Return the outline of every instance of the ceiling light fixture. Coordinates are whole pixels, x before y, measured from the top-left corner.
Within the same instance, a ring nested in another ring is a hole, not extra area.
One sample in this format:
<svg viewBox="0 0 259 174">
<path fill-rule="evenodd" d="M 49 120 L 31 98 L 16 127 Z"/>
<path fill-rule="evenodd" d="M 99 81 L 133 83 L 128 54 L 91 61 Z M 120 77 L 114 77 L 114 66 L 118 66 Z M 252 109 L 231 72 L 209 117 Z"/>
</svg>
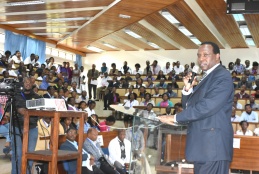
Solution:
<svg viewBox="0 0 259 174">
<path fill-rule="evenodd" d="M 202 43 L 195 37 L 190 37 L 190 38 L 195 44 L 200 45 Z"/>
<path fill-rule="evenodd" d="M 101 49 L 93 46 L 87 46 L 87 49 L 95 52 L 102 52 L 105 51 Z"/>
<path fill-rule="evenodd" d="M 28 20 L 24 21 L 13 21 L 5 22 L 1 22 L 1 24 L 17 24 L 30 23 L 35 23 L 38 21 L 34 20 Z"/>
<path fill-rule="evenodd" d="M 152 42 L 148 41 L 147 40 L 147 44 L 156 49 L 157 49 L 161 48 L 156 44 Z"/>
<path fill-rule="evenodd" d="M 122 14 L 119 14 L 119 16 L 120 18 L 129 19 L 131 18 L 131 16 Z"/>
<path fill-rule="evenodd" d="M 171 15 L 171 13 L 166 10 L 162 10 L 161 12 L 160 10 L 160 14 L 171 23 L 174 24 L 179 24 L 180 23 L 175 17 Z"/>
<path fill-rule="evenodd" d="M 7 2 L 5 6 L 18 6 L 33 5 L 44 4 L 45 2 L 45 0 L 38 0 L 34 1 L 30 1 L 16 2 Z"/>
<path fill-rule="evenodd" d="M 255 46 L 254 40 L 251 38 L 246 38 L 245 40 L 248 45 L 251 46 Z"/>
<path fill-rule="evenodd" d="M 236 22 L 237 21 L 238 22 L 245 21 L 245 19 L 243 15 L 244 14 L 233 14 L 233 16 Z"/>
<path fill-rule="evenodd" d="M 188 36 L 192 36 L 193 34 L 187 29 L 183 26 L 179 26 L 178 28 L 184 35 Z"/>
<path fill-rule="evenodd" d="M 50 19 L 53 21 L 73 21 L 84 20 L 88 20 L 91 18 L 89 17 L 76 17 L 74 18 L 62 18 Z"/>
<path fill-rule="evenodd" d="M 125 29 L 124 32 L 133 37 L 138 39 L 143 37 L 141 37 L 141 36 L 130 30 L 129 29 Z"/>
<path fill-rule="evenodd" d="M 248 25 L 242 25 L 239 27 L 241 32 L 244 36 L 250 36 L 251 34 L 247 26 Z"/>
<path fill-rule="evenodd" d="M 110 44 L 103 42 L 102 44 L 113 49 L 117 49 L 118 48 Z"/>
</svg>

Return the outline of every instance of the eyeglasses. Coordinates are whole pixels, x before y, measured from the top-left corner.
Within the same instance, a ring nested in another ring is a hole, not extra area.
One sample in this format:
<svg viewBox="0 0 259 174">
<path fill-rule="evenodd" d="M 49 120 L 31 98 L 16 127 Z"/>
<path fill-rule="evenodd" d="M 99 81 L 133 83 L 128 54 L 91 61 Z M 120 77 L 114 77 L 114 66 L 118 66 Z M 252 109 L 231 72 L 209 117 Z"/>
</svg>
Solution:
<svg viewBox="0 0 259 174">
<path fill-rule="evenodd" d="M 199 58 L 203 57 L 207 58 L 211 56 L 211 54 L 205 54 L 207 53 L 203 54 L 197 54 L 198 59 Z"/>
</svg>

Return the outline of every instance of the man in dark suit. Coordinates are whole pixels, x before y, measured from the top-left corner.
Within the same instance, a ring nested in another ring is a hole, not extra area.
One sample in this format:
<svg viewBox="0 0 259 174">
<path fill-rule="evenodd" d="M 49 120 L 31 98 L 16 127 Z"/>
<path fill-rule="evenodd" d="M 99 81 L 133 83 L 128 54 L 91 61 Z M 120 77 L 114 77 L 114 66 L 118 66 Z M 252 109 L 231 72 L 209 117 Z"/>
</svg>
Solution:
<svg viewBox="0 0 259 174">
<path fill-rule="evenodd" d="M 98 168 L 93 166 L 94 162 L 94 158 L 89 154 L 83 150 L 82 161 L 82 169 L 81 173 L 84 174 L 103 174 Z M 70 127 L 67 131 L 67 135 L 66 136 L 67 140 L 62 144 L 61 143 L 60 149 L 63 150 L 74 151 L 78 151 L 78 146 L 76 141 L 75 140 L 75 139 L 77 135 L 77 131 L 74 127 Z M 65 162 L 64 167 L 68 174 L 76 174 L 77 172 L 77 160 L 70 160 Z M 89 158 L 91 159 L 88 159 Z"/>
<path fill-rule="evenodd" d="M 54 96 L 55 90 L 53 86 L 48 86 L 47 89 L 47 93 L 43 95 L 43 98 L 54 98 Z"/>
<path fill-rule="evenodd" d="M 205 73 L 199 84 L 193 89 L 194 83 L 189 83 L 189 79 L 191 79 L 191 72 L 183 79 L 185 86 L 182 92 L 183 93 L 182 100 L 184 110 L 173 117 L 171 116 L 162 116 L 161 121 L 171 124 L 172 122 L 176 122 L 188 124 L 186 146 L 185 153 L 187 161 L 194 162 L 194 174 L 201 174 L 207 173 L 212 174 L 225 174 L 229 173 L 229 165 L 232 159 L 233 151 L 233 131 L 230 118 L 232 110 L 232 104 L 234 93 L 231 77 L 227 70 L 220 65 L 220 52 L 219 48 L 215 43 L 209 42 L 203 42 L 199 48 L 197 53 L 198 59 L 198 64 Z"/>
<path fill-rule="evenodd" d="M 100 169 L 101 169 L 102 172 L 106 174 L 116 174 L 117 172 L 115 171 L 113 166 L 112 166 L 110 161 L 105 156 L 101 148 L 99 143 L 97 141 L 98 131 L 94 128 L 89 128 L 87 134 L 87 138 L 84 143 L 82 148 L 94 157 L 96 166 Z"/>
<path fill-rule="evenodd" d="M 96 66 L 94 63 L 92 66 L 92 69 L 89 70 L 87 74 L 88 80 L 88 87 L 89 99 L 92 99 L 92 90 L 93 88 L 94 99 L 96 99 L 96 94 L 97 80 L 98 76 L 99 78 L 99 74 L 98 70 L 94 69 L 96 68 Z"/>
</svg>

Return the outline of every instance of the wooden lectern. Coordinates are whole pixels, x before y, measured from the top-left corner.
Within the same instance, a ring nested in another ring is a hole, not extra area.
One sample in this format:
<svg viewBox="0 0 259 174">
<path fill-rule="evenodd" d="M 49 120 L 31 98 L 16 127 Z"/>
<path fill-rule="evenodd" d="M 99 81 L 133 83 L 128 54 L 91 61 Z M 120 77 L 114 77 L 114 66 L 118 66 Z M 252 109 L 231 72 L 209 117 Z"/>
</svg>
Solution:
<svg viewBox="0 0 259 174">
<path fill-rule="evenodd" d="M 52 111 L 32 110 L 27 110 L 24 116 L 24 128 L 23 137 L 22 158 L 22 162 L 21 173 L 26 174 L 27 166 L 27 160 L 45 161 L 49 163 L 48 170 L 48 174 L 57 174 L 57 161 L 63 161 L 68 160 L 77 159 L 77 174 L 81 173 L 82 161 L 82 155 L 84 128 L 83 123 L 84 125 L 84 120 L 85 112 L 63 111 Z M 48 117 L 52 118 L 51 137 L 51 150 L 43 150 L 31 152 L 28 152 L 28 142 L 29 124 L 29 120 L 30 116 L 41 116 Z M 79 122 L 78 139 L 78 152 L 70 151 L 58 150 L 59 128 L 59 123 L 61 117 L 68 117 L 79 118 Z"/>
</svg>

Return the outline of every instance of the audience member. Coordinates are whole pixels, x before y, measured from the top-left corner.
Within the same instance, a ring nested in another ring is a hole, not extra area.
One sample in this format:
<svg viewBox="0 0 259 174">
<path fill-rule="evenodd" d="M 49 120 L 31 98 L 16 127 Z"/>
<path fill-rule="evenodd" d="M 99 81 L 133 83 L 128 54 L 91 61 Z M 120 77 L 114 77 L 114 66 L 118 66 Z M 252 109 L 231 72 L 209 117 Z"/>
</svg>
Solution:
<svg viewBox="0 0 259 174">
<path fill-rule="evenodd" d="M 138 78 L 136 81 L 136 85 L 135 83 L 134 88 L 140 88 L 141 86 L 146 87 L 145 83 L 144 85 L 143 83 L 143 79 L 142 78 Z"/>
<path fill-rule="evenodd" d="M 128 101 L 124 103 L 124 107 L 131 108 L 134 106 L 139 106 L 139 102 L 135 99 L 137 99 L 137 94 L 133 92 L 134 93 L 131 93 L 128 97 Z M 128 126 L 130 122 L 130 125 L 132 125 L 132 121 L 133 117 L 129 115 L 124 115 L 124 124 L 127 129 Z"/>
<path fill-rule="evenodd" d="M 9 72 L 7 71 L 3 71 L 2 74 L 3 74 L 3 78 L 0 79 L 0 83 L 4 82 L 6 78 L 7 80 L 9 77 Z"/>
<path fill-rule="evenodd" d="M 80 103 L 81 101 L 85 101 L 87 103 L 89 99 L 87 95 L 87 93 L 84 89 L 81 94 L 78 98 L 77 100 L 76 98 L 76 103 Z"/>
<path fill-rule="evenodd" d="M 138 89 L 139 93 L 138 97 L 140 97 L 144 98 L 144 97 L 146 93 L 146 88 L 143 86 L 142 86 Z"/>
<path fill-rule="evenodd" d="M 245 85 L 247 89 L 252 89 L 252 83 L 247 81 L 247 76 L 246 75 L 242 75 L 241 79 L 242 80 L 238 82 L 237 88 L 241 88 L 242 85 Z"/>
<path fill-rule="evenodd" d="M 110 70 L 109 75 L 114 76 L 112 75 L 117 75 L 118 73 L 118 69 L 116 69 L 116 64 L 114 63 L 111 64 L 112 69 Z"/>
<path fill-rule="evenodd" d="M 175 70 L 172 70 L 169 74 L 168 80 L 172 80 L 179 81 L 180 79 L 180 77 L 179 76 L 175 74 Z"/>
<path fill-rule="evenodd" d="M 99 74 L 98 70 L 94 69 L 96 68 L 96 66 L 94 63 L 92 66 L 92 69 L 89 70 L 87 74 L 88 80 L 88 87 L 89 99 L 92 99 L 92 88 L 93 90 L 93 98 L 96 99 L 96 91 L 97 83 L 97 79 L 99 75 Z"/>
<path fill-rule="evenodd" d="M 252 75 L 257 75 L 259 73 L 259 69 L 258 62 L 253 62 L 252 67 L 252 69 L 250 71 Z"/>
<path fill-rule="evenodd" d="M 73 97 L 69 97 L 67 100 L 68 108 L 66 109 L 73 111 L 78 111 L 78 109 L 75 105 L 75 98 Z"/>
<path fill-rule="evenodd" d="M 87 139 L 84 141 L 83 148 L 86 151 L 94 157 L 94 161 L 97 167 L 105 174 L 116 174 L 116 172 L 111 164 L 111 163 L 108 158 L 106 158 L 101 148 L 99 143 L 97 141 L 98 132 L 96 129 L 92 128 L 90 128 L 87 133 Z"/>
<path fill-rule="evenodd" d="M 98 115 L 94 114 L 93 114 L 89 117 L 88 116 L 88 121 L 87 122 L 90 126 L 91 127 L 97 129 L 98 133 L 100 130 L 99 126 L 99 122 Z"/>
<path fill-rule="evenodd" d="M 80 101 L 82 102 L 79 102 L 78 106 L 78 110 L 81 111 L 86 111 L 87 105 L 88 104 L 84 101 Z"/>
<path fill-rule="evenodd" d="M 244 120 L 248 122 L 253 122 L 258 123 L 258 116 L 257 112 L 253 111 L 252 110 L 251 106 L 250 104 L 246 104 L 245 107 L 245 111 L 241 114 L 240 121 L 243 121 Z"/>
<path fill-rule="evenodd" d="M 232 71 L 231 75 L 232 73 L 232 78 L 233 82 L 240 81 L 240 78 L 237 77 L 237 72 L 236 71 Z"/>
<path fill-rule="evenodd" d="M 150 61 L 148 59 L 146 62 L 146 68 L 144 68 L 144 70 L 143 74 L 146 75 L 147 75 L 150 70 L 152 72 L 150 65 Z"/>
<path fill-rule="evenodd" d="M 159 97 L 163 95 L 160 94 L 159 87 L 155 86 L 154 86 L 154 94 L 151 96 L 155 97 Z"/>
<path fill-rule="evenodd" d="M 255 93 L 251 94 L 253 96 L 257 99 L 259 99 L 259 87 L 257 87 L 253 90 L 255 90 Z"/>
<path fill-rule="evenodd" d="M 171 85 L 167 85 L 167 91 L 166 92 L 170 98 L 175 97 L 177 97 L 177 93 L 176 93 L 172 90 L 172 86 Z"/>
<path fill-rule="evenodd" d="M 107 72 L 104 72 L 104 75 L 101 80 L 101 84 L 100 87 L 97 88 L 97 100 L 101 99 L 100 98 L 100 92 L 102 91 L 106 92 L 107 87 L 109 86 L 109 82 L 107 82 L 113 80 L 111 79 L 113 78 L 109 77 Z"/>
<path fill-rule="evenodd" d="M 69 130 L 72 126 L 75 130 L 75 128 L 72 123 L 73 120 L 72 117 L 67 117 L 63 119 L 64 120 L 59 123 L 62 125 L 62 126 L 64 130 L 64 132 L 68 132 L 66 131 Z"/>
<path fill-rule="evenodd" d="M 140 101 L 140 106 L 147 106 L 148 103 L 151 103 L 154 107 L 155 104 L 153 100 L 151 98 L 151 94 L 149 93 L 145 93 L 144 99 L 141 103 Z"/>
<path fill-rule="evenodd" d="M 249 103 L 251 106 L 253 111 L 254 110 L 258 110 L 259 108 L 259 104 L 255 103 L 255 97 L 251 95 L 249 99 Z"/>
<path fill-rule="evenodd" d="M 162 68 L 158 65 L 158 61 L 156 60 L 154 60 L 152 66 L 151 64 L 151 68 L 152 74 L 157 75 L 158 75 L 158 74 L 161 69 Z"/>
<path fill-rule="evenodd" d="M 121 171 L 123 172 L 119 174 L 126 174 L 126 171 L 129 170 L 129 166 L 131 161 L 131 142 L 125 138 L 126 136 L 126 131 L 122 129 L 119 129 L 118 132 L 118 136 L 113 139 L 109 142 L 108 151 L 109 149 L 109 158 L 116 169 L 117 171 Z"/>
<path fill-rule="evenodd" d="M 127 72 L 125 78 L 126 81 L 132 81 L 133 79 L 131 77 L 129 72 Z M 137 73 L 134 75 L 138 74 L 140 73 Z"/>
<path fill-rule="evenodd" d="M 110 131 L 110 126 L 113 126 L 115 124 L 116 120 L 114 116 L 108 116 L 105 120 L 105 121 L 99 123 L 99 128 L 101 132 L 106 132 Z"/>
<path fill-rule="evenodd" d="M 152 78 L 148 78 L 147 80 L 147 84 L 146 87 L 149 88 L 153 88 L 154 86 L 154 84 L 152 80 L 150 79 Z"/>
<path fill-rule="evenodd" d="M 166 93 L 165 92 L 162 96 L 163 101 L 160 102 L 156 105 L 160 107 L 165 107 L 165 108 L 169 106 L 172 107 L 173 107 L 173 104 L 170 100 L 170 98 L 168 94 Z"/>
<path fill-rule="evenodd" d="M 175 74 L 178 75 L 184 72 L 184 66 L 179 64 L 181 63 L 178 61 L 177 61 L 175 66 L 174 67 Z"/>
<path fill-rule="evenodd" d="M 135 70 L 133 70 L 132 74 L 135 75 L 138 73 L 138 74 L 142 75 L 143 73 L 144 72 L 140 70 L 141 67 L 139 63 L 135 64 Z M 126 74 L 127 74 L 127 73 L 126 72 Z"/>
<path fill-rule="evenodd" d="M 155 87 L 162 88 L 167 88 L 167 84 L 165 83 L 165 79 L 161 78 L 159 83 L 155 85 L 157 86 Z"/>
<path fill-rule="evenodd" d="M 171 107 L 169 106 L 167 107 L 166 108 L 165 113 L 161 114 L 164 115 L 174 115 L 171 111 Z M 175 107 L 177 104 L 176 102 Z"/>
<path fill-rule="evenodd" d="M 94 109 L 96 105 L 96 102 L 92 100 L 89 100 L 88 103 L 88 107 L 86 109 L 87 114 L 88 112 L 88 117 L 92 115 L 92 114 L 96 114 L 95 113 Z"/>
<path fill-rule="evenodd" d="M 247 76 L 247 80 L 248 82 L 252 82 L 255 81 L 255 76 L 250 74 L 250 71 L 249 70 L 245 70 L 244 74 Z"/>
<path fill-rule="evenodd" d="M 148 79 L 149 77 L 153 82 L 155 79 L 152 75 L 152 71 L 148 71 L 147 74 L 147 76 L 142 80 L 147 81 Z"/>
<path fill-rule="evenodd" d="M 236 96 L 234 96 L 233 101 L 233 107 L 237 109 L 243 109 L 243 108 L 242 104 L 238 102 L 238 97 Z"/>
<path fill-rule="evenodd" d="M 235 69 L 233 70 L 237 72 L 237 74 L 243 74 L 245 69 L 245 66 L 239 62 L 241 62 L 242 61 L 238 58 L 237 58 L 233 69 Z"/>
<path fill-rule="evenodd" d="M 251 70 L 252 68 L 251 64 L 250 66 L 250 61 L 249 60 L 245 60 L 245 69 L 247 70 Z"/>
<path fill-rule="evenodd" d="M 238 124 L 241 126 L 241 130 L 237 130 L 236 133 L 238 135 L 253 136 L 253 132 L 250 130 L 248 130 L 249 123 L 246 121 L 242 121 Z"/>
<path fill-rule="evenodd" d="M 166 81 L 166 76 L 164 75 L 162 70 L 160 70 L 157 76 L 156 80 L 158 80 L 165 79 Z"/>
<path fill-rule="evenodd" d="M 124 61 L 124 64 L 120 71 L 121 71 L 122 74 L 126 74 L 127 72 L 131 73 L 132 71 L 130 67 L 128 66 L 127 61 Z"/>
<path fill-rule="evenodd" d="M 77 93 L 81 93 L 80 89 L 78 88 L 77 87 L 77 82 L 72 82 L 70 90 L 71 93 L 73 91 Z"/>
<path fill-rule="evenodd" d="M 174 107 L 173 115 L 177 114 L 183 111 L 182 103 L 179 103 L 179 102 L 175 104 Z"/>
<path fill-rule="evenodd" d="M 255 83 L 252 87 L 252 89 L 256 89 L 254 88 L 259 87 L 259 79 L 258 79 L 254 81 L 256 82 Z"/>
<path fill-rule="evenodd" d="M 249 94 L 246 93 L 246 86 L 244 85 L 243 84 L 240 88 L 240 92 L 236 93 L 237 94 L 233 95 L 239 99 L 249 99 L 250 95 L 249 97 Z"/>
<path fill-rule="evenodd" d="M 119 88 L 120 86 L 120 82 L 118 81 L 116 76 L 114 76 L 112 80 L 113 81 L 110 81 L 108 86 L 109 88 L 114 87 Z"/>
<path fill-rule="evenodd" d="M 30 64 L 34 64 L 35 62 L 35 54 L 32 53 L 29 57 L 25 58 L 24 63 L 26 65 Z"/>
<path fill-rule="evenodd" d="M 21 55 L 20 51 L 16 51 L 15 54 L 11 57 L 11 61 L 12 59 L 16 64 L 20 64 L 18 63 L 23 62 L 23 59 Z"/>
<path fill-rule="evenodd" d="M 57 98 L 53 95 L 55 94 L 55 90 L 53 86 L 48 86 L 47 89 L 47 94 L 46 92 L 43 96 L 43 98 Z"/>
<path fill-rule="evenodd" d="M 80 70 L 78 68 L 78 64 L 77 63 L 74 65 L 75 69 L 73 69 L 72 74 L 72 82 L 76 82 L 77 86 L 77 87 L 75 88 L 80 89 L 80 85 L 79 81 L 80 77 Z"/>
<path fill-rule="evenodd" d="M 165 67 L 164 67 L 162 71 L 163 71 L 163 74 L 168 75 L 172 70 L 172 68 L 170 66 L 170 62 L 167 62 Z"/>
</svg>

